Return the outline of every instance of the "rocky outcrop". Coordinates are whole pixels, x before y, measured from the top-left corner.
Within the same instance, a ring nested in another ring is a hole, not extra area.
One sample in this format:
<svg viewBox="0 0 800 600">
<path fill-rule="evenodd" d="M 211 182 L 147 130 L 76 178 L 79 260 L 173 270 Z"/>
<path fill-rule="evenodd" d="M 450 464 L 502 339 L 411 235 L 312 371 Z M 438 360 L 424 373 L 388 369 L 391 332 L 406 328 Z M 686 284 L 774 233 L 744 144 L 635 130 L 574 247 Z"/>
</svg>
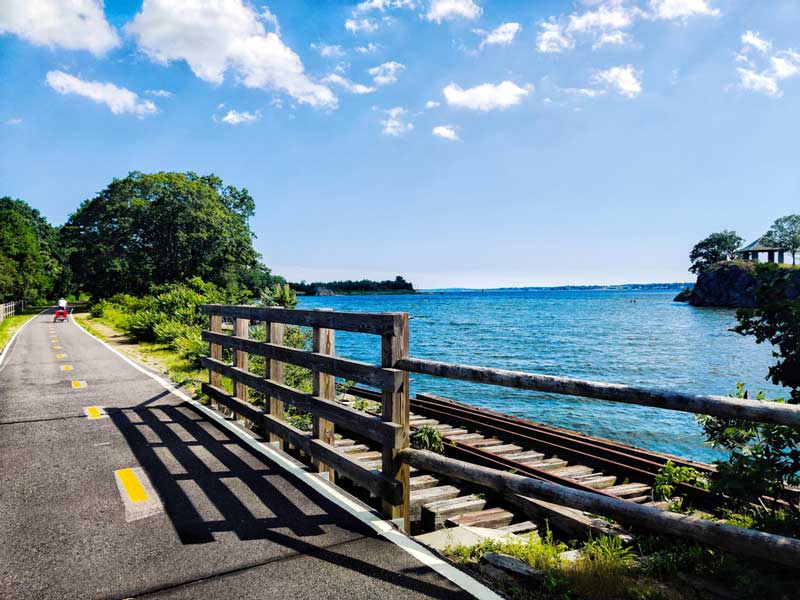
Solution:
<svg viewBox="0 0 800 600">
<path fill-rule="evenodd" d="M 679 302 L 690 302 L 692 295 L 692 289 L 682 289 L 675 297 L 672 301 Z"/>
<path fill-rule="evenodd" d="M 716 264 L 700 273 L 688 302 L 693 306 L 712 307 L 748 308 L 757 306 L 754 291 L 756 280 L 754 274 L 755 264 L 738 261 L 730 261 Z M 787 297 L 792 298 L 800 297 L 800 269 L 788 270 L 792 279 L 787 287 Z"/>
</svg>

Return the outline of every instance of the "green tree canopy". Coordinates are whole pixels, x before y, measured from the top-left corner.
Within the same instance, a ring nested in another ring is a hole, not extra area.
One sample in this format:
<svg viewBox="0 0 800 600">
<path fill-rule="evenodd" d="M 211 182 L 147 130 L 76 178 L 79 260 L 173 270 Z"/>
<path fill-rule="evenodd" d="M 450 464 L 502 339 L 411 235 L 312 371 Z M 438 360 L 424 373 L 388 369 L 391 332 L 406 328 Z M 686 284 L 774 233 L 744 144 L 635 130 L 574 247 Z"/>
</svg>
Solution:
<svg viewBox="0 0 800 600">
<path fill-rule="evenodd" d="M 796 264 L 796 254 L 800 248 L 800 215 L 795 214 L 782 217 L 776 220 L 770 229 L 762 239 L 762 243 L 773 245 L 784 250 L 788 250 L 792 255 L 793 264 Z"/>
<path fill-rule="evenodd" d="M 739 248 L 743 241 L 741 237 L 734 231 L 725 230 L 721 232 L 713 233 L 695 245 L 690 254 L 690 260 L 692 264 L 688 271 L 697 273 L 720 261 L 733 259 L 735 251 Z"/>
<path fill-rule="evenodd" d="M 0 301 L 23 300 L 28 302 L 40 300 L 60 292 L 62 269 L 58 254 L 57 232 L 38 211 L 27 205 L 24 201 L 3 196 L 0 200 Z"/>
<path fill-rule="evenodd" d="M 108 297 L 118 293 L 144 294 L 152 285 L 184 281 L 195 276 L 226 289 L 246 288 L 251 285 L 271 283 L 269 270 L 258 262 L 259 256 L 253 248 L 249 220 L 254 212 L 254 200 L 246 190 L 224 185 L 221 179 L 213 175 L 201 176 L 191 172 L 185 173 L 162 172 L 151 174 L 133 172 L 123 179 L 116 179 L 94 198 L 83 202 L 62 229 L 62 238 L 69 251 L 69 262 L 81 287 L 96 297 Z"/>
</svg>

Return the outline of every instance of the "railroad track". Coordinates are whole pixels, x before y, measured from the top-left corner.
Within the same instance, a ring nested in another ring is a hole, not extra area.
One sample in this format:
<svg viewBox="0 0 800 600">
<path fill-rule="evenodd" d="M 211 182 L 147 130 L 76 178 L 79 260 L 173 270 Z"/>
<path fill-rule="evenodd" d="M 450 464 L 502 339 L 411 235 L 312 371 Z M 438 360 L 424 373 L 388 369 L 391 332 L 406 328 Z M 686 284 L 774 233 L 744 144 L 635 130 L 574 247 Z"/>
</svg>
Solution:
<svg viewBox="0 0 800 600">
<path fill-rule="evenodd" d="M 445 445 L 445 455 L 455 458 L 633 502 L 664 507 L 668 502 L 653 502 L 652 486 L 659 470 L 668 461 L 709 473 L 713 470 L 710 466 L 517 418 L 429 394 L 419 394 L 411 400 L 410 422 L 412 430 L 427 425 L 440 431 Z M 430 474 L 413 471 L 410 480 L 411 520 L 417 532 L 457 525 L 471 525 L 520 533 L 537 530 L 537 524 L 528 518 L 532 516 L 547 519 L 571 533 L 576 533 L 584 525 L 597 532 L 605 527 L 595 519 L 581 517 L 578 512 L 519 497 L 489 498 L 462 486 L 458 487 Z M 381 469 L 381 454 L 378 450 L 347 436 L 336 439 L 336 445 L 369 468 Z M 698 508 L 712 509 L 716 503 L 712 494 L 695 486 L 678 484 L 675 494 L 687 497 Z M 380 403 L 380 394 L 366 388 L 354 387 L 347 391 L 349 395 Z M 352 406 L 354 399 L 344 401 Z"/>
</svg>

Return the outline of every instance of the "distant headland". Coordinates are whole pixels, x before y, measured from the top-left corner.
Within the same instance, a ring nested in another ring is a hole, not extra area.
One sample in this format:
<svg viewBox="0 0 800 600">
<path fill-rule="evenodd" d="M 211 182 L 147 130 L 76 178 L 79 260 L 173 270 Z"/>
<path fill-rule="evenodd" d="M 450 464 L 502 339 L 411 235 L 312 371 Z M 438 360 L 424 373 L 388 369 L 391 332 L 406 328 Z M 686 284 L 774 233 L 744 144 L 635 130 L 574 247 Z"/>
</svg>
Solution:
<svg viewBox="0 0 800 600">
<path fill-rule="evenodd" d="M 289 285 L 298 295 L 315 296 L 354 295 L 379 294 L 413 294 L 417 292 L 411 283 L 399 275 L 393 280 L 375 281 L 366 279 L 360 280 L 350 280 L 326 282 L 316 282 L 308 283 L 304 281 L 297 283 L 289 283 Z"/>
<path fill-rule="evenodd" d="M 517 287 L 481 288 L 440 288 L 422 289 L 418 292 L 431 293 L 483 292 L 517 292 L 540 291 L 594 291 L 617 290 L 646 291 L 673 291 L 693 286 L 693 282 L 672 282 L 668 283 L 641 283 L 594 285 L 537 286 Z"/>
</svg>

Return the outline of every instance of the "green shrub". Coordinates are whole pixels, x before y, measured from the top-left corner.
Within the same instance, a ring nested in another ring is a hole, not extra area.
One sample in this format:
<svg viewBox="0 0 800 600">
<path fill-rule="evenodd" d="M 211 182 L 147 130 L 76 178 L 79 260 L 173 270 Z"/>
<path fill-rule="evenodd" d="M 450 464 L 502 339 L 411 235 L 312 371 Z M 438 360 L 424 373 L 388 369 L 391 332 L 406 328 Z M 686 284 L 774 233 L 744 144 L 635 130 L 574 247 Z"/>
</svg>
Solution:
<svg viewBox="0 0 800 600">
<path fill-rule="evenodd" d="M 412 447 L 423 450 L 428 450 L 440 454 L 444 454 L 444 447 L 442 439 L 442 435 L 440 431 L 428 425 L 423 425 L 413 432 L 410 439 Z"/>
<path fill-rule="evenodd" d="M 655 479 L 652 494 L 654 500 L 668 500 L 673 497 L 678 484 L 684 483 L 705 489 L 708 489 L 708 483 L 704 476 L 698 471 L 692 467 L 676 466 L 672 461 L 668 461 L 659 471 Z"/>
<path fill-rule="evenodd" d="M 202 340 L 199 330 L 193 329 L 188 329 L 186 333 L 174 338 L 173 345 L 180 353 L 182 357 L 189 361 L 194 367 L 198 368 L 201 366 L 200 359 L 208 354 L 208 343 Z"/>
</svg>

